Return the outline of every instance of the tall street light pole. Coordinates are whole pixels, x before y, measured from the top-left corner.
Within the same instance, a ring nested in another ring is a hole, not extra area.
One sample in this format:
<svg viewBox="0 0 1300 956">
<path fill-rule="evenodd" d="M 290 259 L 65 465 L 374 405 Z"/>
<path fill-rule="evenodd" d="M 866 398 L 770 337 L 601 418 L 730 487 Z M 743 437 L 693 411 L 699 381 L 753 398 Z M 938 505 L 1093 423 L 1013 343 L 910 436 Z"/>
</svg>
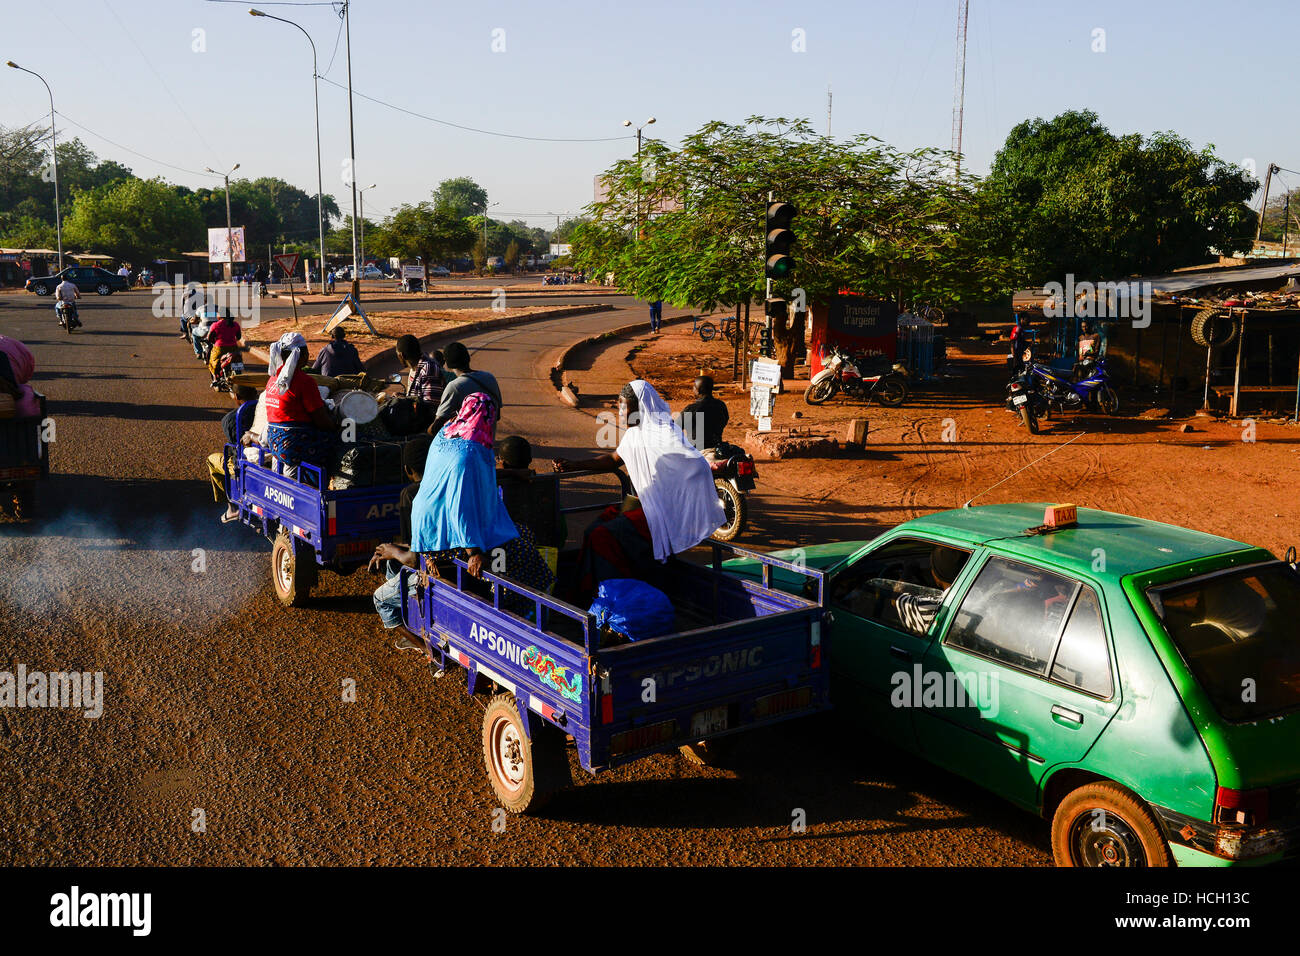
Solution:
<svg viewBox="0 0 1300 956">
<path fill-rule="evenodd" d="M 350 164 L 349 177 L 352 195 L 352 247 L 353 259 L 352 282 L 352 294 L 355 301 L 360 301 L 358 231 L 358 192 L 356 182 L 355 145 L 355 133 L 353 115 L 352 69 L 350 50 L 350 2 L 343 2 L 343 13 L 345 25 L 348 86 L 349 135 L 350 141 Z"/>
<path fill-rule="evenodd" d="M 319 110 L 317 55 L 314 42 L 305 29 L 295 22 L 251 8 L 249 12 L 252 16 L 268 18 L 291 25 L 300 30 L 307 38 L 311 46 L 313 59 L 313 77 L 315 104 L 316 143 L 318 174 L 318 230 L 320 262 L 319 267 L 321 291 L 324 292 L 325 252 L 323 233 L 323 186 Z M 309 270 L 307 287 L 310 292 Z"/>
<path fill-rule="evenodd" d="M 209 167 L 205 167 L 208 172 L 223 177 L 225 184 L 225 192 L 227 217 L 228 265 L 228 277 L 232 282 L 234 278 L 234 254 L 229 185 L 229 176 L 241 166 L 237 162 L 229 172 L 223 174 Z"/>
<path fill-rule="evenodd" d="M 634 244 L 639 245 L 639 239 L 641 176 L 641 160 L 642 132 L 645 126 L 651 125 L 656 122 L 656 118 L 652 116 L 641 125 L 636 128 L 637 144 L 637 178 L 636 207 L 634 219 Z M 626 119 L 622 125 L 626 127 L 632 126 L 632 121 Z"/>
<path fill-rule="evenodd" d="M 489 204 L 485 202 L 483 217 L 484 270 L 487 270 L 488 248 L 488 233 L 487 229 L 488 219 L 488 210 L 493 207 L 500 204 L 498 203 Z"/>
<path fill-rule="evenodd" d="M 360 205 L 360 261 L 364 264 L 365 259 L 364 252 L 364 192 L 368 190 L 376 187 L 377 183 L 373 183 L 359 189 Z"/>
<path fill-rule="evenodd" d="M 58 272 L 62 272 L 64 268 L 64 257 L 61 236 L 61 221 L 59 205 L 57 156 L 57 147 L 55 127 L 55 114 L 52 93 L 49 85 L 41 75 L 31 70 L 22 67 L 12 61 L 7 61 L 8 66 L 30 74 L 37 77 L 46 86 L 50 101 L 51 117 L 51 130 L 55 215 L 56 233 L 58 248 Z"/>
</svg>

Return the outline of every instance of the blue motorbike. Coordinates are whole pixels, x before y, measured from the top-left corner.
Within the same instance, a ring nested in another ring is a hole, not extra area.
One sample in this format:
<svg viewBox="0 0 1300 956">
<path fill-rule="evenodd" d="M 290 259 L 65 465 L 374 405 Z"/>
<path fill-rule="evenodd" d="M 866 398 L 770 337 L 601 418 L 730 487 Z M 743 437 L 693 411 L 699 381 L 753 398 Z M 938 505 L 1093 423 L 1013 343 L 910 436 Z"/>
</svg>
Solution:
<svg viewBox="0 0 1300 956">
<path fill-rule="evenodd" d="M 1039 364 L 1031 364 L 1029 371 L 1047 419 L 1053 409 L 1063 413 L 1095 410 L 1107 415 L 1115 415 L 1119 408 L 1119 397 L 1110 384 L 1106 372 L 1104 359 L 1076 367 L 1073 373 L 1059 370 Z"/>
</svg>

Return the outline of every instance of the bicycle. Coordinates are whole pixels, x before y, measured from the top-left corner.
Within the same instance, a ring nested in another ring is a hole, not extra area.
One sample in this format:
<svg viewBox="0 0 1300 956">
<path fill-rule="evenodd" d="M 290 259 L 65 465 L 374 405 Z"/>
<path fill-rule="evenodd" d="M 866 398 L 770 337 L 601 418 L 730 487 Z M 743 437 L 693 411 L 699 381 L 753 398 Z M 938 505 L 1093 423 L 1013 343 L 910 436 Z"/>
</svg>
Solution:
<svg viewBox="0 0 1300 956">
<path fill-rule="evenodd" d="M 932 324 L 938 324 L 943 322 L 944 318 L 944 313 L 942 309 L 931 305 L 927 302 L 914 306 L 911 310 L 912 314 Z"/>
</svg>

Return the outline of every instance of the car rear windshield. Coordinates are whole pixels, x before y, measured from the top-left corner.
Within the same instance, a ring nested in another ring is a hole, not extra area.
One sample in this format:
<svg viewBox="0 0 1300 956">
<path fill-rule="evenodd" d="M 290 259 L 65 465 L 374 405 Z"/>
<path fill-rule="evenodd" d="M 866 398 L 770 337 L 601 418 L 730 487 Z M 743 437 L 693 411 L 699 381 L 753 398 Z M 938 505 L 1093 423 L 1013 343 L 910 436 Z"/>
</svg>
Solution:
<svg viewBox="0 0 1300 956">
<path fill-rule="evenodd" d="M 1221 573 L 1148 590 L 1148 598 L 1191 670 L 1224 718 L 1236 722 L 1266 719 L 1300 706 L 1300 576 L 1288 563 L 1276 562 Z"/>
</svg>

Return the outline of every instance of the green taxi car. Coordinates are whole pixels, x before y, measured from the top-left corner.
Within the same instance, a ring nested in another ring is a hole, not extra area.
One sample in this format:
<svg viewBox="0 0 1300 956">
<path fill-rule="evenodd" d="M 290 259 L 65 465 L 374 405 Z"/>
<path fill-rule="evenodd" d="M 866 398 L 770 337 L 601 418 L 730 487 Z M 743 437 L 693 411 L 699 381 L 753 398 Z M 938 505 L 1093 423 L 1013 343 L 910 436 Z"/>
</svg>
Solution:
<svg viewBox="0 0 1300 956">
<path fill-rule="evenodd" d="M 1300 577 L 1292 564 L 1250 545 L 1166 524 L 1085 508 L 1056 528 L 1045 527 L 1045 504 L 1011 504 L 946 511 L 905 522 L 869 542 L 839 543 L 780 552 L 787 559 L 826 571 L 832 699 L 838 713 L 1048 819 L 1055 862 L 1067 866 L 1227 865 L 1278 861 L 1300 851 Z M 745 562 L 735 560 L 728 569 L 746 576 Z"/>
</svg>

